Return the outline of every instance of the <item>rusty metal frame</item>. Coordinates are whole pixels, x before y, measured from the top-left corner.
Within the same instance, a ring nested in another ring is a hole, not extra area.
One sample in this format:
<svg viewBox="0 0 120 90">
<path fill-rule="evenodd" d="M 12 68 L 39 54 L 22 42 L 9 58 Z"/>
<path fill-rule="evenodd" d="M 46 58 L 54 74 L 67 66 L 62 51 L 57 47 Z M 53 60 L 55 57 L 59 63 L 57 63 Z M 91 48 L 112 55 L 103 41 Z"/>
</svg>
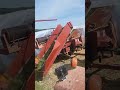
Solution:
<svg viewBox="0 0 120 90">
<path fill-rule="evenodd" d="M 62 30 L 62 26 L 60 25 L 58 25 L 55 30 L 54 30 L 52 34 L 49 38 L 44 46 L 41 50 L 39 54 L 38 55 L 38 56 L 40 60 L 43 56 L 48 50 L 53 42 L 57 37 L 61 31 Z"/>
<path fill-rule="evenodd" d="M 46 59 L 42 68 L 41 71 L 44 77 L 46 74 L 47 74 L 50 68 L 54 62 L 57 56 L 58 54 L 59 56 L 59 54 L 63 48 L 69 35 L 70 35 L 71 30 L 73 27 L 71 23 L 69 21 L 64 27 L 59 35 L 56 40 L 55 40 L 53 45 L 54 45 L 51 51 L 51 52 Z M 52 41 L 51 43 L 53 43 Z"/>
</svg>

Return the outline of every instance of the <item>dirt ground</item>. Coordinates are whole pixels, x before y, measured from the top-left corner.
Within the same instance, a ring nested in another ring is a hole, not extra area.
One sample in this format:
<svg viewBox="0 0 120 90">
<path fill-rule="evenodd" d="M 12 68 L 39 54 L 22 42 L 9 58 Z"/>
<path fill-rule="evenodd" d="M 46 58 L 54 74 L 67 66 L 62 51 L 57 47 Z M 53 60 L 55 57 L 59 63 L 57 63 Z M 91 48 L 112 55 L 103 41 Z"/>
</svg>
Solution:
<svg viewBox="0 0 120 90">
<path fill-rule="evenodd" d="M 86 71 L 87 76 L 88 74 L 91 75 L 95 74 L 100 75 L 103 81 L 103 90 L 120 90 L 120 71 L 118 70 L 104 69 L 101 70 L 96 68 L 91 68 Z M 97 63 L 102 64 L 106 64 L 110 65 L 114 64 L 118 65 L 119 64 L 120 66 L 120 55 L 115 55 L 112 57 L 107 57 L 102 59 L 102 63 L 99 63 L 98 60 L 95 60 L 94 63 L 99 64 Z"/>
<path fill-rule="evenodd" d="M 55 74 L 55 68 L 56 68 L 63 65 L 68 69 L 72 69 L 70 65 L 71 58 L 68 56 L 61 56 L 59 57 L 58 57 L 50 70 L 47 76 L 45 77 L 44 78 L 42 81 L 35 81 L 35 89 L 38 90 L 54 90 L 54 86 L 58 80 L 56 75 Z M 85 49 L 83 49 L 81 50 L 73 53 L 75 54 L 72 56 L 76 56 L 78 59 L 78 66 L 86 67 L 85 66 Z"/>
</svg>

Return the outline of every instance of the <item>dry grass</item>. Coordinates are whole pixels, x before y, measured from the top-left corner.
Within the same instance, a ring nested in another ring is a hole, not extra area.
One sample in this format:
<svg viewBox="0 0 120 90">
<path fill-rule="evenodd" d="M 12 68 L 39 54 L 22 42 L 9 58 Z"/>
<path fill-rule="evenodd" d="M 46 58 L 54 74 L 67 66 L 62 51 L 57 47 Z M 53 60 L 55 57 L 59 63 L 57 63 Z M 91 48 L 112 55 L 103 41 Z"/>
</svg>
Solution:
<svg viewBox="0 0 120 90">
<path fill-rule="evenodd" d="M 96 68 L 90 68 L 92 69 L 88 69 L 86 72 L 86 74 L 90 74 L 94 72 L 96 72 L 94 74 L 100 75 L 102 77 L 103 83 L 103 90 L 120 90 L 120 71 L 118 70 L 104 69 L 100 70 Z M 94 61 L 94 63 L 99 64 L 108 64 L 106 65 L 119 64 L 120 66 L 120 55 L 115 55 L 112 57 L 102 59 L 102 63 L 99 63 L 99 60 Z"/>
<path fill-rule="evenodd" d="M 35 81 L 35 89 L 38 90 L 54 90 L 54 86 L 58 80 L 56 75 L 55 74 L 55 68 L 56 68 L 62 65 L 65 65 L 67 69 L 72 69 L 70 65 L 70 59 L 71 61 L 70 57 L 66 56 L 62 56 L 58 58 L 57 58 L 55 62 L 49 72 L 46 77 L 44 77 L 43 81 Z M 85 57 L 84 53 L 85 55 L 85 51 L 83 48 L 83 50 L 76 52 L 75 52 L 74 56 L 75 54 L 78 59 L 78 64 L 79 66 L 83 66 L 84 68 L 85 64 Z"/>
</svg>

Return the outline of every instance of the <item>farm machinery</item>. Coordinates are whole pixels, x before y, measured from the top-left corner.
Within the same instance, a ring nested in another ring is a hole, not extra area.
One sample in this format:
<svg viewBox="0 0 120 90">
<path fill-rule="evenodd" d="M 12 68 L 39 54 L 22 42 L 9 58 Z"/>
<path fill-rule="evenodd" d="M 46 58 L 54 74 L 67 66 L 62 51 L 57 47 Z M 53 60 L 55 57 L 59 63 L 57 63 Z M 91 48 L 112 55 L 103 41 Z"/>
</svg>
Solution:
<svg viewBox="0 0 120 90">
<path fill-rule="evenodd" d="M 63 28 L 60 24 L 58 25 L 57 26 L 53 31 L 47 40 L 44 44 L 39 53 L 35 59 L 35 63 L 36 69 L 35 67 L 36 74 L 37 72 L 39 76 L 44 77 L 46 75 L 47 75 L 48 72 L 56 59 L 58 55 L 62 54 L 69 55 L 69 56 L 72 55 L 75 50 L 77 50 L 78 47 L 82 47 L 83 41 L 82 43 L 82 38 L 80 34 L 79 30 L 74 30 L 72 25 L 69 21 Z M 38 42 L 41 43 L 43 42 L 39 42 L 39 40 L 38 39 Z"/>
<path fill-rule="evenodd" d="M 4 29 L 1 31 L 1 39 L 3 47 L 3 48 L 0 49 L 0 54 L 2 55 L 6 55 L 6 57 L 12 54 L 15 56 L 13 58 L 9 58 L 4 60 L 6 62 L 8 62 L 8 59 L 12 59 L 10 63 L 7 66 L 6 64 L 6 68 L 3 69 L 0 74 L 0 89 L 3 90 L 33 90 L 34 88 L 34 70 L 34 38 L 34 29 L 32 25 L 31 24 L 29 25 L 17 26 L 15 27 Z"/>
<path fill-rule="evenodd" d="M 102 84 L 102 80 L 101 76 L 97 75 L 95 75 L 97 72 L 103 69 L 120 70 L 120 65 L 118 64 L 114 64 L 112 60 L 110 61 L 111 58 L 114 60 L 115 58 L 116 60 L 116 55 L 113 54 L 120 51 L 120 50 L 116 49 L 117 48 L 118 48 L 117 44 L 116 35 L 116 30 L 114 21 L 112 17 L 112 7 L 110 6 L 100 6 L 92 7 L 91 2 L 93 0 L 86 0 L 86 77 L 88 80 L 87 82 L 88 90 L 102 90 L 103 85 Z M 110 58 L 110 59 L 108 59 L 110 63 L 104 63 L 106 62 L 102 59 L 107 59 L 105 58 Z M 98 69 L 96 70 L 92 72 L 93 68 Z M 98 60 L 98 62 L 94 61 L 97 60 Z M 92 73 L 89 73 L 90 70 Z M 99 86 L 97 85 L 99 83 Z M 97 82 L 97 84 L 95 83 Z M 92 69 L 89 69 L 90 68 Z"/>
<path fill-rule="evenodd" d="M 107 6 L 90 8 L 91 4 L 91 1 L 90 0 L 86 0 L 86 6 L 87 10 L 89 10 L 86 16 L 86 49 L 87 47 L 86 54 L 86 60 L 88 60 L 89 64 L 87 63 L 88 65 L 85 65 L 89 67 L 90 64 L 91 67 L 97 67 L 101 68 L 110 69 L 120 70 L 120 66 L 118 65 L 107 65 L 95 64 L 91 63 L 96 59 L 99 58 L 99 59 L 100 64 L 103 57 L 104 59 L 104 54 L 105 52 L 109 52 L 110 56 L 113 57 L 113 53 L 119 52 L 117 51 L 119 50 L 115 48 L 118 48 L 117 43 L 116 36 L 117 38 L 116 33 L 116 29 L 114 23 L 112 19 L 112 8 L 111 6 Z M 99 19 L 100 14 L 101 16 Z M 102 16 L 101 14 L 102 12 Z"/>
</svg>

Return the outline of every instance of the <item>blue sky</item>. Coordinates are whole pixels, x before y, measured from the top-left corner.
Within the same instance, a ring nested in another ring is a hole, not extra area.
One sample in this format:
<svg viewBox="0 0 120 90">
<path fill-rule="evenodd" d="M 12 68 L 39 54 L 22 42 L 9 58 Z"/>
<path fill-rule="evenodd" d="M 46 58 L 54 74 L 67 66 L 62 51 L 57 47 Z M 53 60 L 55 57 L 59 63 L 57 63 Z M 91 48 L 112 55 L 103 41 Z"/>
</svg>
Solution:
<svg viewBox="0 0 120 90">
<path fill-rule="evenodd" d="M 35 24 L 35 28 L 37 29 L 50 28 L 54 28 L 59 24 L 61 24 L 63 27 L 67 22 L 71 21 L 69 22 L 72 22 L 73 26 L 78 26 L 84 28 L 85 24 L 85 0 L 35 0 L 35 20 L 48 19 L 57 19 L 57 21 L 45 22 L 36 22 Z"/>
</svg>

